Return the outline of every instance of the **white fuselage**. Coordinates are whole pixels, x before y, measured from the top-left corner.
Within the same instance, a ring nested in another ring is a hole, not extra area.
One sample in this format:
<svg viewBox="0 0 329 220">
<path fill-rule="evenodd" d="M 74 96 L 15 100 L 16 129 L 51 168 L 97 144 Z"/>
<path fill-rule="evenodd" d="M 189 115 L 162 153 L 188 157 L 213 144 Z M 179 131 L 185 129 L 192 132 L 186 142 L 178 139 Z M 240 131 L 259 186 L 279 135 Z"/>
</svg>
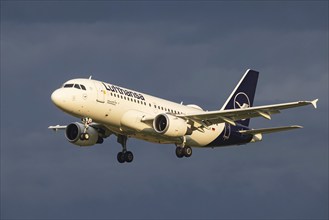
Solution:
<svg viewBox="0 0 329 220">
<path fill-rule="evenodd" d="M 81 118 L 87 117 L 92 118 L 93 122 L 100 123 L 107 127 L 112 133 L 120 134 L 156 143 L 170 143 L 178 145 L 185 145 L 193 147 L 201 147 L 206 146 L 217 138 L 224 130 L 225 123 L 215 124 L 203 129 L 193 131 L 191 135 L 186 135 L 182 137 L 174 138 L 170 138 L 156 132 L 153 127 L 152 123 L 148 123 L 148 118 L 153 118 L 161 113 L 165 113 L 175 115 L 181 115 L 204 112 L 202 109 L 194 105 L 185 105 L 176 103 L 135 91 L 99 81 L 90 79 L 74 79 L 66 82 L 62 87 L 53 92 L 52 99 L 56 106 L 71 115 Z M 70 85 L 65 87 L 64 85 Z"/>
</svg>

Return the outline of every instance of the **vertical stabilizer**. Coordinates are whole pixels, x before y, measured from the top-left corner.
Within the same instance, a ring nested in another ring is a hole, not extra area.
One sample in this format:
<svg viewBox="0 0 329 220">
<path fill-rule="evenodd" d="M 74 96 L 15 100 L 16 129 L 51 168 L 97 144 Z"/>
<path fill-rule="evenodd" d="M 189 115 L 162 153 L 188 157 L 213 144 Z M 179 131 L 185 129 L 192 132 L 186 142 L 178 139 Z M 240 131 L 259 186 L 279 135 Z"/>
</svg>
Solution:
<svg viewBox="0 0 329 220">
<path fill-rule="evenodd" d="M 248 69 L 239 82 L 229 97 L 226 101 L 221 109 L 222 110 L 231 109 L 235 109 L 252 107 L 258 79 L 259 72 L 252 70 Z M 243 124 L 241 125 L 248 126 L 249 124 L 249 120 L 251 119 L 246 119 L 244 120 L 240 120 L 236 122 L 239 124 Z"/>
</svg>

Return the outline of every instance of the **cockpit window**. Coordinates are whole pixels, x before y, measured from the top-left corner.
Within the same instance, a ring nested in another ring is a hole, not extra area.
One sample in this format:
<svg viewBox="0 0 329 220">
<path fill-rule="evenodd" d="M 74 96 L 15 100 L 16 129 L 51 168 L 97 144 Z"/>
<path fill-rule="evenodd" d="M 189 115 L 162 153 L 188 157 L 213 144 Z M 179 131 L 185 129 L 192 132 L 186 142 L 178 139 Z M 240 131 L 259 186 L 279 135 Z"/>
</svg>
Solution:
<svg viewBox="0 0 329 220">
<path fill-rule="evenodd" d="M 64 88 L 72 88 L 73 86 L 73 84 L 66 84 L 65 83 Z"/>
<path fill-rule="evenodd" d="M 86 90 L 86 87 L 84 85 L 78 84 L 65 84 L 64 83 L 63 88 L 74 88 L 79 89 Z"/>
</svg>

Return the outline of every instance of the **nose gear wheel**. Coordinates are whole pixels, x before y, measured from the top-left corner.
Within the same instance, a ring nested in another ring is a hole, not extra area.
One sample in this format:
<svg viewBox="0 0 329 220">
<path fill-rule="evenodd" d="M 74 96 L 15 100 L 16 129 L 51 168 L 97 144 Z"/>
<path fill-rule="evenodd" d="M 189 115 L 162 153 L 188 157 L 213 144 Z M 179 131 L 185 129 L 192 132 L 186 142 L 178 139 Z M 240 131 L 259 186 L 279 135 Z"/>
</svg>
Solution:
<svg viewBox="0 0 329 220">
<path fill-rule="evenodd" d="M 80 138 L 82 140 L 89 140 L 90 136 L 88 133 L 81 133 Z"/>
</svg>

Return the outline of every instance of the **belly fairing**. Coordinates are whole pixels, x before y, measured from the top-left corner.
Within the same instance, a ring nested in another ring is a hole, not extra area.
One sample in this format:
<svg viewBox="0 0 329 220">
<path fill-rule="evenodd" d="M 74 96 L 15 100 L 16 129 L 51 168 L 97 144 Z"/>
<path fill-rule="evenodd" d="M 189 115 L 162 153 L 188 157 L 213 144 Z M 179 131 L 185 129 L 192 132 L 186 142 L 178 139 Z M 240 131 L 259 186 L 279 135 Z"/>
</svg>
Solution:
<svg viewBox="0 0 329 220">
<path fill-rule="evenodd" d="M 224 127 L 225 129 L 224 123 L 220 123 L 222 124 L 214 125 L 213 125 L 206 129 L 203 129 L 203 131 L 198 131 L 200 130 L 193 131 L 192 135 L 190 135 L 186 136 L 186 144 L 187 146 L 196 147 L 202 147 L 206 146 L 212 142 L 222 133 L 223 133 Z"/>
</svg>

